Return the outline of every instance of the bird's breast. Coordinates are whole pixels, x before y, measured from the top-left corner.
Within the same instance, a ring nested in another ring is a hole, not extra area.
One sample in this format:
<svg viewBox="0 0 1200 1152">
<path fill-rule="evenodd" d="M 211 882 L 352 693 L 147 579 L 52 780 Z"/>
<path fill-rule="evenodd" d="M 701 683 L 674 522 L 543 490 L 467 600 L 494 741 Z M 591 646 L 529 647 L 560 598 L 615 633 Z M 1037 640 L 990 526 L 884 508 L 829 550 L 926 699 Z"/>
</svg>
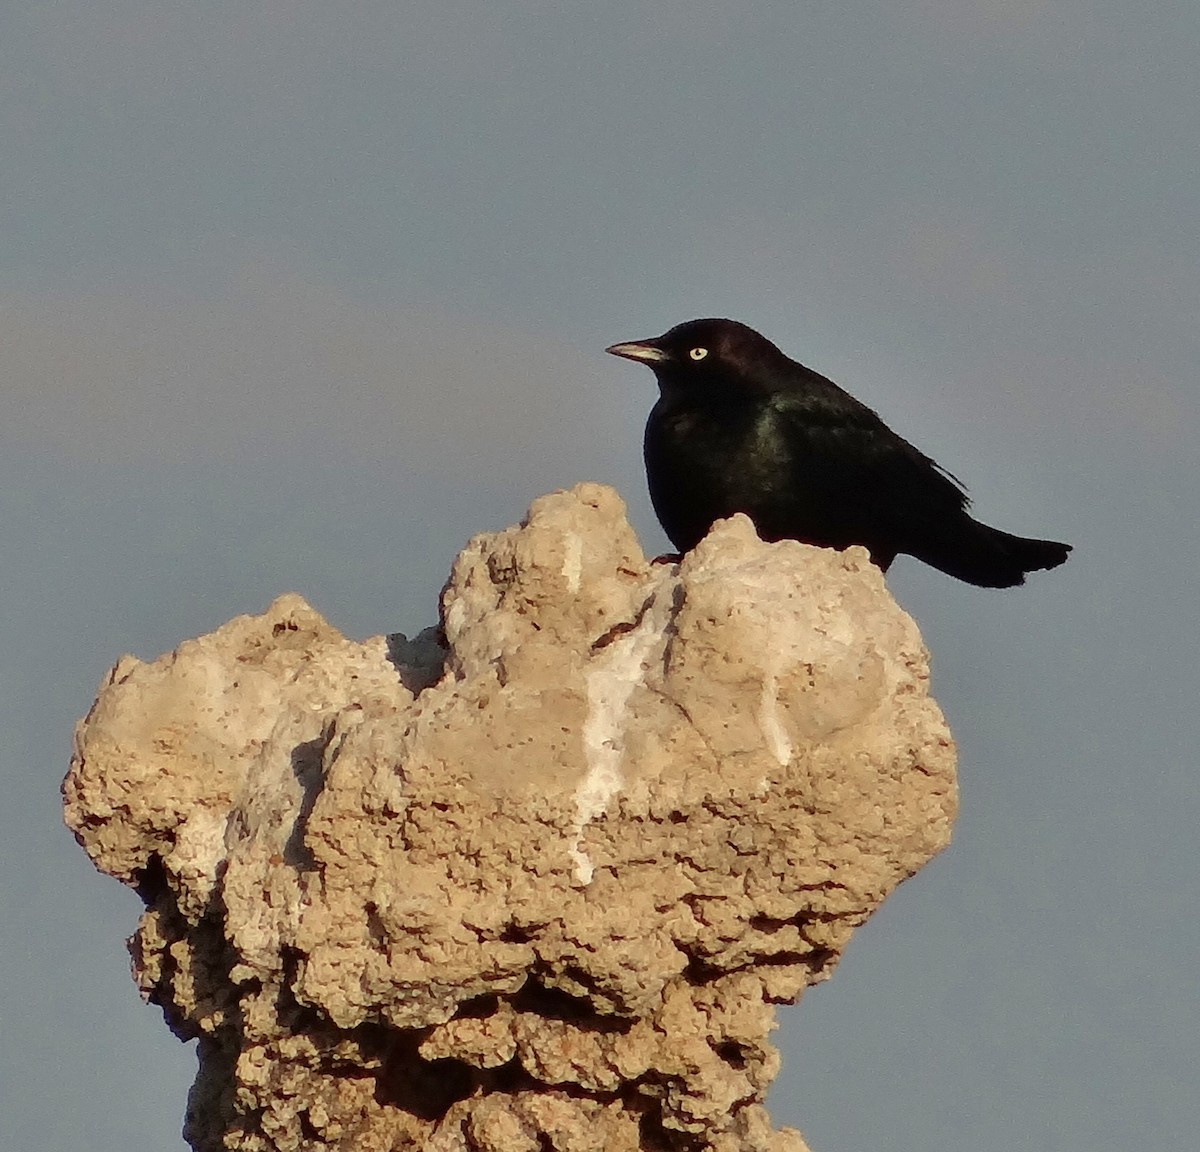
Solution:
<svg viewBox="0 0 1200 1152">
<path fill-rule="evenodd" d="M 659 401 L 647 422 L 644 447 L 650 494 L 660 521 L 676 546 L 686 551 L 702 538 L 714 520 L 744 511 L 760 524 L 772 518 L 771 508 L 789 488 L 792 469 L 788 449 L 776 422 L 764 407 L 750 407 L 702 409 L 675 407 Z"/>
</svg>

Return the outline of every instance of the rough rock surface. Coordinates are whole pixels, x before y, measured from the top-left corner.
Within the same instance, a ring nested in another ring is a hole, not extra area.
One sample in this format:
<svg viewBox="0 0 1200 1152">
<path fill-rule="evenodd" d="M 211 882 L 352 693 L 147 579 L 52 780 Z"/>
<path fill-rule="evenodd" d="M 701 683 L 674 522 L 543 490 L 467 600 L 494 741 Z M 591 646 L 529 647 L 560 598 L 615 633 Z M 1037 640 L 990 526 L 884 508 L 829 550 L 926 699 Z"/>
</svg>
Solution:
<svg viewBox="0 0 1200 1152">
<path fill-rule="evenodd" d="M 928 689 L 927 655 L 914 624 L 893 602 L 866 554 L 760 542 L 744 516 L 723 522 L 679 565 L 648 565 L 611 489 L 588 484 L 538 499 L 522 526 L 474 539 L 457 560 L 441 601 L 441 629 L 352 643 L 296 596 L 287 596 L 151 663 L 123 657 L 80 727 L 64 792 L 67 822 L 98 868 L 137 888 L 148 908 L 131 943 L 136 980 L 181 1038 L 199 1038 L 199 1067 L 184 1132 L 196 1150 L 392 1149 L 599 1152 L 641 1149 L 802 1150 L 798 1133 L 773 1131 L 761 1102 L 780 1061 L 768 1040 L 775 1008 L 830 974 L 855 926 L 948 841 L 956 803 L 953 743 Z"/>
</svg>

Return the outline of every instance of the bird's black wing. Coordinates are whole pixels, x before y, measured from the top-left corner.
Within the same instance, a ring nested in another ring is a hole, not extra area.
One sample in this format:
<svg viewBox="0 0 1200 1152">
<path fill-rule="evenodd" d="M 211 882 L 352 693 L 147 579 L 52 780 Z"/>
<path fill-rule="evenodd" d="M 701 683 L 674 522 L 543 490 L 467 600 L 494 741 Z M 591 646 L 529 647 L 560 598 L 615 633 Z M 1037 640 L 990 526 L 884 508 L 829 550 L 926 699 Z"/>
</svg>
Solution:
<svg viewBox="0 0 1200 1152">
<path fill-rule="evenodd" d="M 953 476 L 889 428 L 875 412 L 821 376 L 801 387 L 774 392 L 767 405 L 781 443 L 786 446 L 796 520 L 814 523 L 832 546 L 863 542 L 886 565 L 897 551 L 911 551 L 917 542 L 941 531 L 947 521 L 961 519 L 970 501 L 964 488 Z M 787 508 L 780 508 L 780 519 L 787 516 Z"/>
<path fill-rule="evenodd" d="M 767 531 L 776 536 L 791 535 L 836 547 L 862 543 L 885 571 L 898 553 L 908 553 L 955 578 L 983 587 L 1010 587 L 1023 583 L 1026 572 L 1056 567 L 1065 561 L 1071 549 L 1060 542 L 1018 537 L 973 520 L 967 511 L 970 500 L 959 481 L 893 431 L 871 410 L 827 381 L 828 388 L 811 387 L 778 390 L 768 402 L 776 424 L 776 442 L 787 446 L 791 501 L 777 501 L 771 511 L 777 514 Z M 802 530 L 787 533 L 788 522 Z"/>
</svg>

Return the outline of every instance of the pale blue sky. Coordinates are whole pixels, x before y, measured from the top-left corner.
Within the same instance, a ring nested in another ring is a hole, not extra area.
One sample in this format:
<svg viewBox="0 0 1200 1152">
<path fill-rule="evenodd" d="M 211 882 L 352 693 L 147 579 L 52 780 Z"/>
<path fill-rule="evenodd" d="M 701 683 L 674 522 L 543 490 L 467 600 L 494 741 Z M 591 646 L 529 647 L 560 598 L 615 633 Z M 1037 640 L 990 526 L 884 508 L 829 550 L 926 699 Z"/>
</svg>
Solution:
<svg viewBox="0 0 1200 1152">
<path fill-rule="evenodd" d="M 1069 565 L 1007 594 L 971 589 L 903 558 L 888 579 L 933 650 L 935 691 L 960 742 L 963 807 L 954 847 L 900 891 L 856 938 L 834 979 L 781 1018 L 784 1069 L 770 1103 L 777 1123 L 799 1124 L 816 1152 L 1107 1152 L 1193 1148 L 1200 1125 L 1200 901 L 1196 589 L 1200 178 L 1197 174 L 1200 7 L 1096 0 L 873 0 L 860 4 L 352 4 L 14 0 L 0 15 L 0 513 L 5 630 L 0 667 L 6 801 L 0 813 L 0 1147 L 42 1152 L 70 1149 L 174 1150 L 195 1058 L 135 996 L 122 944 L 139 912 L 136 897 L 97 875 L 58 822 L 71 731 L 108 665 L 126 650 L 147 658 L 295 589 L 352 636 L 428 625 L 451 557 L 473 532 L 503 527 L 548 488 L 596 478 L 620 489 L 648 552 L 665 546 L 646 499 L 639 444 L 653 379 L 601 351 L 700 314 L 738 317 L 853 391 L 970 485 L 980 516 L 1006 529 L 1072 541 Z"/>
</svg>

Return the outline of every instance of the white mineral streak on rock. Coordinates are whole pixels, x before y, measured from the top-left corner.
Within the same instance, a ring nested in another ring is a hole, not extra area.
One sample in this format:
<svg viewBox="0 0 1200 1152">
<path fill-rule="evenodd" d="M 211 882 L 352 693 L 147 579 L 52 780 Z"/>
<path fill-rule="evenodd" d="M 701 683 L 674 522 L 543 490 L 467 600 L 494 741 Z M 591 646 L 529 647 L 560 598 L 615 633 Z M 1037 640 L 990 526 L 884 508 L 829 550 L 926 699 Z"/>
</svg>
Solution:
<svg viewBox="0 0 1200 1152">
<path fill-rule="evenodd" d="M 778 695 L 779 688 L 777 674 L 769 673 L 763 680 L 758 714 L 760 723 L 769 748 L 776 761 L 782 766 L 786 766 L 791 760 L 793 753 L 793 745 L 779 714 Z"/>
<path fill-rule="evenodd" d="M 462 601 L 456 601 L 449 606 L 446 612 L 445 623 L 448 631 L 455 633 L 461 630 L 465 621 L 466 609 Z"/>
<path fill-rule="evenodd" d="M 612 641 L 599 652 L 585 674 L 587 713 L 581 733 L 588 771 L 576 790 L 577 838 L 571 853 L 579 883 L 586 885 L 592 881 L 593 864 L 582 848 L 584 827 L 601 813 L 624 783 L 621 768 L 624 752 L 629 700 L 636 688 L 643 684 L 651 663 L 661 664 L 667 637 L 665 630 L 671 611 L 671 600 L 679 581 L 669 578 L 660 582 L 638 625 Z"/>
<path fill-rule="evenodd" d="M 564 573 L 567 583 L 568 591 L 573 594 L 579 591 L 582 569 L 583 539 L 577 532 L 568 532 L 565 541 L 565 548 Z"/>
<path fill-rule="evenodd" d="M 441 600 L 440 631 L 350 642 L 294 595 L 151 662 L 120 660 L 79 729 L 64 792 L 67 822 L 98 868 L 137 888 L 147 907 L 131 945 L 137 982 L 181 1038 L 201 1038 L 184 1133 L 197 1152 L 385 1152 L 507 1152 L 518 1147 L 635 1152 L 647 1143 L 705 1152 L 804 1152 L 798 1133 L 773 1130 L 762 1102 L 780 1061 L 769 1041 L 775 1007 L 830 974 L 853 931 L 893 888 L 948 842 L 956 803 L 953 744 L 928 690 L 927 657 L 913 622 L 898 609 L 865 554 L 760 542 L 744 516 L 721 522 L 675 569 L 648 565 L 612 489 L 587 484 L 536 500 L 522 526 L 474 538 L 458 557 Z"/>
</svg>

